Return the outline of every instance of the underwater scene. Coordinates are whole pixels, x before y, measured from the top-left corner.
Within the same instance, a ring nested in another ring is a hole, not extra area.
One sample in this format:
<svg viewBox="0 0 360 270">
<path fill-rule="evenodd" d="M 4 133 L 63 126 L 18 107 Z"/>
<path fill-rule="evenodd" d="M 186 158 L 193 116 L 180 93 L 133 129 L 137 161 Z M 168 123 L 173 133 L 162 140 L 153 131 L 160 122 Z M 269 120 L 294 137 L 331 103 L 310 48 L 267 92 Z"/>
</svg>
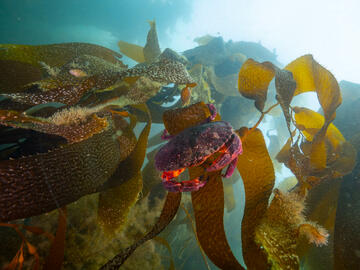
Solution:
<svg viewBox="0 0 360 270">
<path fill-rule="evenodd" d="M 348 0 L 343 1 L 227 0 L 121 0 L 98 1 L 94 0 L 0 0 L 0 270 L 150 269 L 161 270 L 255 270 L 286 269 L 325 270 L 360 269 L 360 164 L 358 159 L 360 148 L 360 51 L 359 18 L 360 2 Z"/>
</svg>

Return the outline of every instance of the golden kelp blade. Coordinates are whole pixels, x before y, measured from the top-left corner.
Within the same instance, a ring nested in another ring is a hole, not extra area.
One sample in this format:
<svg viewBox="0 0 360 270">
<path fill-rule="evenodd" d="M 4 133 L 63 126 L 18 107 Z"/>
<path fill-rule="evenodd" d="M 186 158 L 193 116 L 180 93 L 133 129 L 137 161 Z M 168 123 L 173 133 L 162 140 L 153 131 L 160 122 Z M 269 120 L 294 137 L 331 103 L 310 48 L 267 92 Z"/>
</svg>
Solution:
<svg viewBox="0 0 360 270">
<path fill-rule="evenodd" d="M 295 113 L 294 117 L 295 121 L 294 123 L 296 126 L 303 134 L 308 141 L 312 141 L 315 135 L 317 134 L 324 124 L 325 120 L 323 116 L 316 112 L 306 108 L 302 107 L 294 107 L 293 109 Z M 328 128 L 326 133 L 326 137 L 334 150 L 336 151 L 338 149 L 339 145 L 346 141 L 341 133 L 336 127 L 335 125 L 331 123 Z"/>
<path fill-rule="evenodd" d="M 143 51 L 143 47 L 138 45 L 133 44 L 123 41 L 119 41 L 118 44 L 119 49 L 121 53 L 122 53 L 128 57 L 139 63 L 141 63 L 145 62 L 145 59 Z"/>
<path fill-rule="evenodd" d="M 241 138 L 246 137 L 242 142 L 243 150 L 243 154 L 239 156 L 237 166 L 243 181 L 245 189 L 245 196 L 246 200 L 245 204 L 244 217 L 242 223 L 242 245 L 244 261 L 249 269 L 268 269 L 268 264 L 267 259 L 265 254 L 255 242 L 255 229 L 260 223 L 267 209 L 268 203 L 275 181 L 275 174 L 272 162 L 268 153 L 264 139 L 260 130 L 256 129 L 248 134 L 249 130 L 243 126 L 238 133 Z"/>
<path fill-rule="evenodd" d="M 191 193 L 194 212 L 195 216 L 197 236 L 203 250 L 213 263 L 221 269 L 244 269 L 237 260 L 233 254 L 226 238 L 223 220 L 224 210 L 224 194 L 221 173 L 221 171 L 208 173 L 208 183 L 198 191 Z M 201 167 L 194 167 L 189 169 L 190 178 L 193 179 L 204 173 L 204 169 Z"/>
<path fill-rule="evenodd" d="M 234 187 L 233 189 L 234 184 L 231 178 L 230 179 L 226 179 L 223 183 L 224 193 L 224 205 L 228 213 L 235 209 L 236 205 L 235 195 L 234 192 Z"/>
<path fill-rule="evenodd" d="M 341 160 L 342 165 L 348 164 L 345 168 L 353 168 L 355 156 L 351 153 L 353 152 L 349 147 L 347 153 L 342 154 L 344 147 L 347 147 L 345 139 L 339 130 L 331 123 L 327 129 L 323 139 L 313 142 L 315 137 L 324 125 L 325 120 L 322 115 L 307 108 L 296 107 L 294 108 L 295 116 L 295 125 L 303 134 L 308 141 L 312 142 L 310 153 L 306 153 L 310 156 L 310 163 L 314 168 L 323 169 L 327 166 L 331 166 L 330 163 L 334 163 L 337 160 Z"/>
<path fill-rule="evenodd" d="M 116 52 L 101 46 L 87 43 L 65 43 L 45 45 L 27 45 L 5 44 L 0 44 L 0 60 L 13 60 L 30 64 L 37 67 L 42 68 L 41 62 L 53 67 L 57 67 L 61 66 L 75 58 L 81 55 L 90 55 L 98 57 L 112 63 L 117 63 L 125 67 L 119 59 L 123 56 Z"/>
<path fill-rule="evenodd" d="M 305 55 L 296 59 L 285 67 L 285 69 L 291 71 L 296 82 L 297 86 L 296 90 L 294 95 L 309 91 L 316 91 L 320 104 L 323 110 L 326 121 L 324 122 L 329 123 L 335 119 L 335 111 L 337 107 L 341 104 L 342 100 L 339 86 L 334 76 L 328 70 L 323 67 L 313 59 L 312 55 Z"/>
<path fill-rule="evenodd" d="M 148 110 L 145 104 L 136 105 L 136 108 L 146 113 L 148 118 L 148 122 L 141 133 L 134 149 L 128 157 L 123 161 L 119 165 L 113 176 L 109 180 L 105 187 L 113 187 L 110 189 L 106 189 L 100 193 L 99 201 L 98 216 L 100 224 L 102 224 L 105 231 L 109 234 L 111 234 L 120 229 L 125 223 L 129 212 L 131 208 L 137 200 L 143 186 L 142 181 L 142 175 L 140 171 L 144 161 L 147 147 L 147 141 L 151 126 L 151 118 Z"/>
<path fill-rule="evenodd" d="M 327 158 L 327 148 L 324 141 L 321 139 L 314 141 L 312 144 L 310 156 L 310 160 L 311 168 L 315 169 L 316 170 L 322 170 L 326 168 Z"/>
<path fill-rule="evenodd" d="M 344 138 L 338 129 L 331 123 L 323 136 L 322 140 L 315 140 L 325 121 L 324 117 L 318 113 L 306 108 L 294 107 L 295 117 L 294 124 L 304 136 L 306 140 L 301 143 L 300 148 L 297 142 L 291 146 L 290 138 L 276 157 L 278 161 L 283 163 L 292 171 L 299 181 L 302 188 L 308 189 L 326 179 L 333 179 L 348 174 L 354 168 L 356 159 L 356 152 L 353 146 L 348 142 Z"/>
<path fill-rule="evenodd" d="M 160 56 L 161 52 L 159 45 L 156 28 L 156 24 L 154 19 L 154 21 L 149 21 L 150 29 L 147 36 L 147 41 L 145 46 L 143 49 L 143 53 L 145 60 L 145 61 L 149 63 L 154 61 Z"/>
<path fill-rule="evenodd" d="M 116 187 L 111 188 L 104 191 L 100 192 L 99 196 L 98 211 L 98 221 L 104 230 L 107 235 L 112 236 L 117 231 L 121 230 L 126 223 L 128 214 L 129 214 L 131 208 L 136 202 L 142 189 L 142 176 L 140 172 L 136 173 L 132 178 Z"/>
<path fill-rule="evenodd" d="M 315 91 L 316 88 L 313 76 L 314 76 L 312 65 L 313 61 L 314 61 L 312 55 L 308 54 L 310 55 L 305 55 L 298 58 L 293 61 L 287 65 L 284 69 L 292 72 L 294 78 L 297 86 L 295 91 L 294 96 L 298 95 L 298 94 L 310 91 Z"/>
<path fill-rule="evenodd" d="M 255 100 L 255 105 L 258 110 L 262 112 L 264 108 L 267 96 L 267 92 L 269 84 L 275 75 L 275 71 L 273 66 L 270 62 L 259 63 L 250 58 L 242 65 L 239 73 L 238 82 L 238 89 L 241 94 L 245 97 Z"/>
</svg>

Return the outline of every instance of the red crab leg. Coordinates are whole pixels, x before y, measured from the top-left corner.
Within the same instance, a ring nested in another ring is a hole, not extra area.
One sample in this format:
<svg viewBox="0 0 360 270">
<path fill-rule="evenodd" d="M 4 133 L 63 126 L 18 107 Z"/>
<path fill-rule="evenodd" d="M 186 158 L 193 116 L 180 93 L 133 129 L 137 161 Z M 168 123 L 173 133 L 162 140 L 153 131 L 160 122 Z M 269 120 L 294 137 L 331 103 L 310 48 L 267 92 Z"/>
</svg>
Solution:
<svg viewBox="0 0 360 270">
<path fill-rule="evenodd" d="M 238 158 L 238 156 L 236 156 L 230 163 L 224 175 L 221 175 L 225 178 L 229 178 L 228 177 L 232 176 L 232 174 L 233 174 L 237 164 Z"/>
<path fill-rule="evenodd" d="M 219 150 L 225 150 L 224 154 L 223 154 L 212 163 L 210 167 L 207 168 L 207 171 L 216 171 L 221 169 L 230 164 L 230 165 L 223 177 L 229 177 L 233 174 L 236 164 L 238 156 L 242 153 L 242 146 L 240 138 L 235 134 L 233 134 L 231 139 L 225 144 L 224 149 Z"/>
<path fill-rule="evenodd" d="M 173 171 L 167 171 L 163 172 L 162 177 L 162 181 L 164 188 L 171 192 L 181 192 L 196 191 L 198 190 L 206 184 L 206 181 L 200 181 L 201 177 L 200 177 L 190 180 L 179 182 L 178 182 L 173 179 L 179 175 L 186 169 L 184 168 L 181 169 Z"/>
</svg>

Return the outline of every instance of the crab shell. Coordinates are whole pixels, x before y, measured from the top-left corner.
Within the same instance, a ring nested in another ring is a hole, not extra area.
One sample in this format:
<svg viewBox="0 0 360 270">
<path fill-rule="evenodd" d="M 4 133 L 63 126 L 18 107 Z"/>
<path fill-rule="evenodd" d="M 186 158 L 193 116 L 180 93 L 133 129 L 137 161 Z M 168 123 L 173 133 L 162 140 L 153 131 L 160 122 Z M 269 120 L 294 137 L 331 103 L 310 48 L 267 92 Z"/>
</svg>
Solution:
<svg viewBox="0 0 360 270">
<path fill-rule="evenodd" d="M 225 145 L 228 141 L 232 139 L 234 134 L 232 126 L 228 122 L 222 121 L 215 122 L 211 122 L 186 129 L 174 137 L 158 151 L 155 157 L 155 166 L 160 171 L 173 171 L 193 166 L 199 165 Z"/>
</svg>

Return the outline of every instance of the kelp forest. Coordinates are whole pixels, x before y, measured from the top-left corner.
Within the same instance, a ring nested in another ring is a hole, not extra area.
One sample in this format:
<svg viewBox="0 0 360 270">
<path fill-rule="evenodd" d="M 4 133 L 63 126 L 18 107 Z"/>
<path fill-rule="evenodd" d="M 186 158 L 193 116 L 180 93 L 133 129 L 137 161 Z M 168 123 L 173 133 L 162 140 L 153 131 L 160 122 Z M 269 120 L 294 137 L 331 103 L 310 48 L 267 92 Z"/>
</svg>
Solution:
<svg viewBox="0 0 360 270">
<path fill-rule="evenodd" d="M 182 53 L 160 48 L 155 24 L 153 20 L 144 46 L 118 41 L 119 53 L 98 45 L 85 43 L 69 43 L 42 45 L 0 44 L 0 240 L 0 266 L 4 269 L 178 269 L 356 269 L 359 261 L 360 216 L 356 210 L 359 205 L 359 164 L 355 162 L 360 145 L 358 126 L 352 116 L 358 113 L 359 104 L 343 108 L 342 92 L 346 86 L 338 83 L 332 73 L 315 60 L 316 56 L 304 55 L 283 66 L 262 45 L 231 41 L 226 42 L 220 37 L 205 36 L 197 39 L 198 46 Z M 296 105 L 294 100 L 312 92 L 321 107 L 318 111 Z M 241 229 L 239 235 L 229 237 L 229 228 L 224 225 L 224 217 L 240 208 L 244 216 L 232 216 L 231 224 Z M 169 150 L 176 140 L 185 142 L 176 146 L 177 160 L 173 162 L 168 151 L 162 156 L 159 151 Z M 123 55 L 137 62 L 133 67 L 123 64 Z M 279 178 L 286 167 L 292 176 Z M 234 186 L 242 186 L 243 195 Z M 240 244 L 234 249 L 234 241 Z M 212 135 L 214 143 L 207 138 Z"/>
</svg>

